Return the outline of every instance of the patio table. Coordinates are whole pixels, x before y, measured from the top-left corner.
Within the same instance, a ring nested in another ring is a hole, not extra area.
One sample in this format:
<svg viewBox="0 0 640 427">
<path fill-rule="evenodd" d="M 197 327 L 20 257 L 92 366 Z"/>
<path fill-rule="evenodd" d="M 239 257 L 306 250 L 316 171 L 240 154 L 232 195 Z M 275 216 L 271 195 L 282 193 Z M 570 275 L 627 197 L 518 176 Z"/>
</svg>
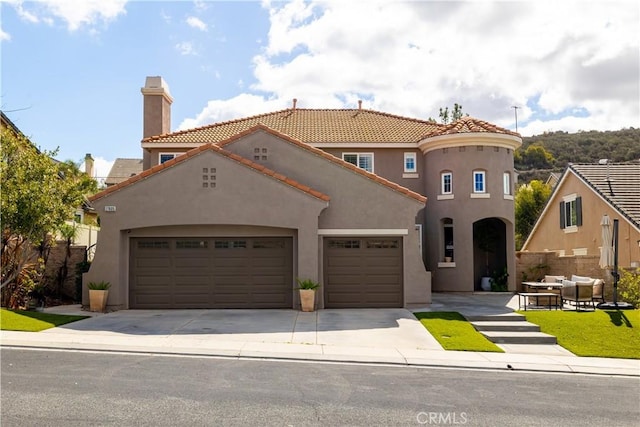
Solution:
<svg viewBox="0 0 640 427">
<path fill-rule="evenodd" d="M 559 302 L 561 305 L 561 298 L 559 299 L 560 295 L 555 293 L 529 292 L 519 293 L 519 309 L 521 309 L 524 304 L 524 311 L 526 311 L 532 297 L 536 298 L 536 306 L 539 307 L 539 297 L 548 297 L 547 304 L 548 310 L 551 310 L 552 305 L 556 310 L 560 307 Z"/>
<path fill-rule="evenodd" d="M 542 289 L 547 290 L 558 290 L 562 289 L 563 284 L 559 283 L 536 282 L 522 282 L 523 285 L 526 286 L 529 291 L 537 292 Z"/>
</svg>

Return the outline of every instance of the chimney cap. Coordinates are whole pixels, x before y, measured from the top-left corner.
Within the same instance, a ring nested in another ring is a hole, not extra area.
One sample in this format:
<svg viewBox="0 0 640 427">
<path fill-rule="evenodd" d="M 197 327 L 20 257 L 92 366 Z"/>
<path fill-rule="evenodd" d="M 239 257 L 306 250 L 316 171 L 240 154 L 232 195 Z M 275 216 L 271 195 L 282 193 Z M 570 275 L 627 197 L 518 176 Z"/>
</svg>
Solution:
<svg viewBox="0 0 640 427">
<path fill-rule="evenodd" d="M 161 95 L 165 97 L 169 102 L 173 102 L 173 99 L 170 93 L 169 87 L 168 85 L 161 76 L 147 76 L 145 80 L 145 86 L 141 89 L 142 95 Z"/>
</svg>

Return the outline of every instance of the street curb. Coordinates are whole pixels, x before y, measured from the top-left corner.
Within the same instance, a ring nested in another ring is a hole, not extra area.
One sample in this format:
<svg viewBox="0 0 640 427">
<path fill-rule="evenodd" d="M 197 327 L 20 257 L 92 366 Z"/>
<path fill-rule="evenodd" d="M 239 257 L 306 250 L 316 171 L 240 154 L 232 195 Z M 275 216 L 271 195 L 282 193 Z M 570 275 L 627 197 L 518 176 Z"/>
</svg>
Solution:
<svg viewBox="0 0 640 427">
<path fill-rule="evenodd" d="M 569 365 L 560 363 L 552 364 L 546 364 L 526 362 L 486 361 L 473 360 L 444 363 L 437 361 L 420 360 L 415 357 L 408 358 L 402 357 L 404 361 L 390 360 L 383 357 L 361 356 L 341 356 L 333 354 L 320 357 L 316 355 L 307 354 L 249 351 L 245 352 L 234 350 L 227 351 L 219 349 L 207 352 L 188 348 L 176 348 L 172 351 L 152 347 L 104 345 L 98 347 L 94 345 L 83 345 L 79 343 L 64 345 L 57 343 L 25 343 L 18 340 L 3 340 L 0 348 L 90 352 L 119 353 L 135 355 L 177 356 L 215 358 L 239 360 L 269 360 L 318 363 L 353 364 L 376 366 L 387 366 L 444 369 L 487 370 L 509 372 L 589 375 L 640 378 L 640 370 L 631 368 L 602 367 L 577 365 Z"/>
</svg>

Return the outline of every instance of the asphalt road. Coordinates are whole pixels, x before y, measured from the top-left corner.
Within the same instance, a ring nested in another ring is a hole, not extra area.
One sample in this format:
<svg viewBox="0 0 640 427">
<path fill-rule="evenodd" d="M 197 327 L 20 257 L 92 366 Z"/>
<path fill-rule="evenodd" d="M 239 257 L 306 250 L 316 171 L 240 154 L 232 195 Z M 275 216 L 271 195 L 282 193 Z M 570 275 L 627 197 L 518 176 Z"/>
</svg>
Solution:
<svg viewBox="0 0 640 427">
<path fill-rule="evenodd" d="M 89 426 L 94 425 L 139 426 L 315 426 L 401 426 L 442 425 L 525 426 L 530 425 L 637 426 L 640 419 L 640 379 L 632 378 L 511 372 L 286 362 L 57 351 L 21 350 L 2 348 L 1 353 L 1 422 L 2 427 L 19 426 Z"/>
</svg>

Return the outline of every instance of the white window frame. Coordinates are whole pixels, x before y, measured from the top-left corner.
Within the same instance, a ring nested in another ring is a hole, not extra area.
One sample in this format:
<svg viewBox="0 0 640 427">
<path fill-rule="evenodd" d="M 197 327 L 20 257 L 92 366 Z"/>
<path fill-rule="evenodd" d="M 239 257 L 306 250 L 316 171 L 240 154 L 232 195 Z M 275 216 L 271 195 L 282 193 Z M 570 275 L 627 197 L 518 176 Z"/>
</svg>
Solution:
<svg viewBox="0 0 640 427">
<path fill-rule="evenodd" d="M 346 161 L 349 163 L 354 164 L 350 162 L 348 162 L 345 158 L 345 156 L 356 156 L 357 162 L 358 163 L 354 165 L 358 167 L 360 167 L 359 168 L 369 172 L 374 173 L 374 153 L 368 152 L 361 153 L 355 152 L 346 152 L 342 153 L 342 160 Z M 364 157 L 368 157 L 370 158 L 371 170 L 369 170 L 361 166 L 361 158 L 363 158 Z"/>
<path fill-rule="evenodd" d="M 161 161 L 163 155 L 164 156 L 173 156 L 172 159 L 165 160 L 165 162 L 173 159 L 184 153 L 180 153 L 164 152 L 160 152 L 158 156 L 158 164 L 160 164 L 165 163 Z"/>
<path fill-rule="evenodd" d="M 405 152 L 404 155 L 404 172 L 407 173 L 416 173 L 417 171 L 417 154 L 414 152 Z M 413 168 L 409 168 L 407 164 L 408 160 L 412 160 L 413 164 Z"/>
<path fill-rule="evenodd" d="M 482 170 L 474 170 L 472 175 L 473 179 L 472 183 L 473 193 L 476 194 L 483 194 L 487 193 L 486 171 Z M 482 187 L 479 191 L 476 187 L 476 177 L 481 175 L 482 179 Z"/>
<path fill-rule="evenodd" d="M 453 187 L 452 172 L 448 171 L 446 172 L 441 172 L 441 194 L 445 195 L 449 194 L 453 194 Z M 446 188 L 445 177 L 449 176 L 447 177 L 449 177 L 449 189 L 447 192 Z"/>
<path fill-rule="evenodd" d="M 503 191 L 505 195 L 510 195 L 511 193 L 511 176 L 509 172 L 504 172 L 503 175 Z"/>
</svg>

